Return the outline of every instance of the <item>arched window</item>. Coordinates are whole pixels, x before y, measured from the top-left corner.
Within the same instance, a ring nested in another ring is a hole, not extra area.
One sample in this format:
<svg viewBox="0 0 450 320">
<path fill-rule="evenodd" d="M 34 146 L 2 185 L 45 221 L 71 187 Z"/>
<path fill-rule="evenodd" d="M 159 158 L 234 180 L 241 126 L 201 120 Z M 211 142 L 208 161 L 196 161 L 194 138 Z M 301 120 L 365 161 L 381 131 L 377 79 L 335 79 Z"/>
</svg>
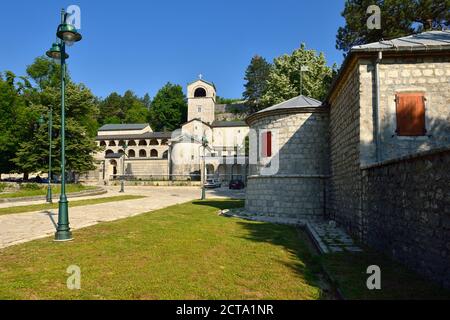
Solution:
<svg viewBox="0 0 450 320">
<path fill-rule="evenodd" d="M 150 145 L 159 145 L 158 140 L 156 139 L 151 139 L 150 142 L 149 146 Z"/>
<path fill-rule="evenodd" d="M 150 157 L 154 158 L 158 157 L 158 154 L 157 150 L 153 149 L 150 151 Z"/>
<path fill-rule="evenodd" d="M 116 146 L 116 145 L 115 141 L 111 140 L 110 142 L 109 140 L 109 146 Z"/>
<path fill-rule="evenodd" d="M 147 154 L 145 150 L 140 150 L 139 153 L 139 157 L 142 158 L 146 158 L 147 156 Z"/>
<path fill-rule="evenodd" d="M 118 153 L 123 155 L 125 153 L 124 150 L 120 149 L 119 148 Z"/>
<path fill-rule="evenodd" d="M 206 97 L 207 94 L 205 89 L 200 87 L 201 88 L 197 88 L 194 93 L 194 97 L 197 98 L 202 97 Z"/>
<path fill-rule="evenodd" d="M 146 140 L 140 140 L 139 142 L 139 146 L 147 146 L 147 144 Z"/>
<path fill-rule="evenodd" d="M 161 143 L 161 145 L 168 145 L 168 139 L 163 139 Z"/>
<path fill-rule="evenodd" d="M 107 150 L 106 149 L 105 156 L 107 156 L 114 153 L 113 150 L 109 150 L 111 149 Z"/>
<path fill-rule="evenodd" d="M 163 152 L 162 158 L 164 159 L 168 159 L 168 151 L 167 150 Z"/>
<path fill-rule="evenodd" d="M 130 150 L 128 153 L 128 157 L 131 158 L 135 158 L 136 155 L 134 150 Z"/>
<path fill-rule="evenodd" d="M 125 147 L 125 143 L 126 144 L 124 140 L 120 140 L 118 144 L 119 146 L 124 147 Z"/>
<path fill-rule="evenodd" d="M 130 140 L 128 144 L 128 146 L 136 146 L 136 142 L 134 140 Z"/>
<path fill-rule="evenodd" d="M 100 146 L 104 147 L 105 145 L 106 147 L 106 142 L 105 141 L 101 141 L 100 144 Z"/>
</svg>

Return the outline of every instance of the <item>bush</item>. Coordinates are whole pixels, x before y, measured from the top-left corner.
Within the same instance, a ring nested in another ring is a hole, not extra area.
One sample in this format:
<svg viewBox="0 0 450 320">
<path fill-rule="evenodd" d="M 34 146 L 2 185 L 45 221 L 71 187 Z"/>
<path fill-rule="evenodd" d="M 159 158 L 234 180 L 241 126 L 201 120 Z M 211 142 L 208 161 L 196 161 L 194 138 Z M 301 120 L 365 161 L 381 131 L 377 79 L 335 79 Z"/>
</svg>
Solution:
<svg viewBox="0 0 450 320">
<path fill-rule="evenodd" d="M 0 192 L 3 192 L 7 185 L 4 183 L 0 183 Z"/>
<path fill-rule="evenodd" d="M 41 189 L 41 186 L 39 184 L 35 183 L 27 183 L 25 184 L 21 184 L 20 187 L 21 190 L 37 190 Z"/>
</svg>

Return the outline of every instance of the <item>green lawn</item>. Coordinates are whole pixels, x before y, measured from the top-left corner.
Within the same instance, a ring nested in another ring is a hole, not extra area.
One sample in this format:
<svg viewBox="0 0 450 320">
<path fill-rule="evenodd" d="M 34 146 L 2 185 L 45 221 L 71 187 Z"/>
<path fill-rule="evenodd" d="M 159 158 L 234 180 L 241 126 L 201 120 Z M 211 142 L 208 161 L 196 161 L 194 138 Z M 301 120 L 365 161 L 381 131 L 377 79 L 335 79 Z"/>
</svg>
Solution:
<svg viewBox="0 0 450 320">
<path fill-rule="evenodd" d="M 47 185 L 42 184 L 36 189 L 30 189 L 24 188 L 17 191 L 4 193 L 0 194 L 0 198 L 15 198 L 22 197 L 41 196 L 45 196 L 47 193 Z M 71 193 L 89 190 L 92 190 L 96 188 L 95 186 L 86 186 L 79 184 L 66 184 L 66 193 Z M 52 185 L 52 191 L 55 195 L 60 193 L 60 186 Z"/>
<path fill-rule="evenodd" d="M 83 200 L 75 200 L 69 202 L 69 206 L 72 207 L 91 205 L 104 203 L 121 201 L 139 199 L 145 197 L 141 196 L 126 195 L 122 196 L 118 196 L 99 198 Z M 28 212 L 39 211 L 58 208 L 58 202 L 51 204 L 39 204 L 23 206 L 17 206 L 5 208 L 0 208 L 0 216 L 2 215 Z M 55 199 L 56 202 L 59 199 Z"/>
<path fill-rule="evenodd" d="M 102 224 L 74 231 L 75 242 L 55 243 L 50 238 L 34 241 L 0 250 L 0 299 L 302 299 L 318 299 L 323 297 L 315 274 L 320 268 L 304 243 L 299 240 L 299 231 L 293 227 L 254 222 L 217 216 L 218 209 L 243 206 L 243 201 L 234 200 L 210 201 L 179 205 L 126 219 Z M 71 265 L 78 265 L 81 269 L 81 291 L 69 291 L 66 286 L 67 277 L 66 270 Z"/>
<path fill-rule="evenodd" d="M 341 253 L 329 254 L 321 256 L 321 261 L 325 267 L 332 275 L 345 298 L 353 300 L 360 299 L 368 300 L 379 299 L 387 300 L 442 299 L 450 300 L 450 292 L 439 287 L 433 283 L 426 280 L 385 256 L 373 251 L 368 248 L 364 248 L 364 253 Z M 381 290 L 368 290 L 366 284 L 367 278 L 370 276 L 366 273 L 368 266 L 375 265 L 380 266 L 381 274 Z"/>
</svg>

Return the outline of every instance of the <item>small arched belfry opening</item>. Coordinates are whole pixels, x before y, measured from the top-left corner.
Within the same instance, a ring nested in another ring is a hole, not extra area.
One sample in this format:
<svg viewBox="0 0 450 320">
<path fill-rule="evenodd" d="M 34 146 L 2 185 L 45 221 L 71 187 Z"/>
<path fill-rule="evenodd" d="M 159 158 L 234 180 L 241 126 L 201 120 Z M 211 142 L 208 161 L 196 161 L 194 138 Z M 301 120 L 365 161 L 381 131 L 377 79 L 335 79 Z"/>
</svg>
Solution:
<svg viewBox="0 0 450 320">
<path fill-rule="evenodd" d="M 107 145 L 105 141 L 101 141 L 99 145 L 103 147 L 107 147 L 105 146 Z"/>
<path fill-rule="evenodd" d="M 128 157 L 131 158 L 135 158 L 136 156 L 136 154 L 134 150 L 130 150 L 128 153 Z"/>
<path fill-rule="evenodd" d="M 145 158 L 147 157 L 147 153 L 146 150 L 140 150 L 139 153 L 139 157 L 141 158 Z"/>
<path fill-rule="evenodd" d="M 159 144 L 157 139 L 151 139 L 149 145 L 159 145 Z"/>
<path fill-rule="evenodd" d="M 158 154 L 157 150 L 153 149 L 150 151 L 150 157 L 155 158 L 159 157 L 158 156 Z"/>
<path fill-rule="evenodd" d="M 199 98 L 206 97 L 207 93 L 205 88 L 200 87 L 198 88 L 194 91 L 194 98 Z"/>
</svg>

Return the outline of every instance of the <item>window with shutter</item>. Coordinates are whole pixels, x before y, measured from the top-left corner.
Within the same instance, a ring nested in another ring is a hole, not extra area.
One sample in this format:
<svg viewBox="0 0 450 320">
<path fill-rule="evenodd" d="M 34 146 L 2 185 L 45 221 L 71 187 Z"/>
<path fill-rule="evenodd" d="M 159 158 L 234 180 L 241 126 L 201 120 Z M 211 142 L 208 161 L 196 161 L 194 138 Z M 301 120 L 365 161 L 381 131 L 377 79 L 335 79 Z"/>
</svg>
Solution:
<svg viewBox="0 0 450 320">
<path fill-rule="evenodd" d="M 268 131 L 269 132 L 264 132 L 262 136 L 262 140 L 261 153 L 262 157 L 271 157 L 272 155 L 272 132 Z"/>
<path fill-rule="evenodd" d="M 426 134 L 425 119 L 425 99 L 424 94 L 419 92 L 413 93 L 398 93 L 396 96 L 396 110 L 397 128 L 396 133 L 400 136 L 422 136 Z"/>
</svg>

